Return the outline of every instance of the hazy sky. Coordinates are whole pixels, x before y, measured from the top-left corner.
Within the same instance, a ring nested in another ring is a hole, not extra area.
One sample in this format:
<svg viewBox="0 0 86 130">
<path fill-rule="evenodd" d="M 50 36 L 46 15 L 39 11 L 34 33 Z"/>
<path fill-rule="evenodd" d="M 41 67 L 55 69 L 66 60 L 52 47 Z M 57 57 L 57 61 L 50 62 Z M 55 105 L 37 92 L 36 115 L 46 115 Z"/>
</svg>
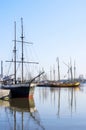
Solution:
<svg viewBox="0 0 86 130">
<path fill-rule="evenodd" d="M 68 64 L 71 56 L 72 62 L 73 65 L 75 59 L 76 65 L 77 76 L 82 73 L 85 77 L 86 75 L 86 0 L 1 0 L 0 3 L 0 60 L 6 61 L 4 60 L 10 59 L 12 52 L 13 43 L 12 41 L 14 38 L 14 21 L 16 21 L 17 25 L 17 37 L 18 41 L 20 39 L 21 27 L 21 20 L 20 22 L 21 17 L 23 17 L 24 27 L 24 32 L 25 40 L 33 42 L 34 44 L 32 48 L 34 49 L 35 55 L 37 57 L 37 61 L 40 63 L 40 67 L 44 67 L 47 72 L 49 72 L 50 68 L 51 65 L 52 69 L 54 65 L 56 70 L 57 68 L 56 58 L 59 57 L 60 63 L 60 67 L 61 75 L 64 76 L 67 72 L 67 68 L 63 63 L 63 61 Z"/>
</svg>

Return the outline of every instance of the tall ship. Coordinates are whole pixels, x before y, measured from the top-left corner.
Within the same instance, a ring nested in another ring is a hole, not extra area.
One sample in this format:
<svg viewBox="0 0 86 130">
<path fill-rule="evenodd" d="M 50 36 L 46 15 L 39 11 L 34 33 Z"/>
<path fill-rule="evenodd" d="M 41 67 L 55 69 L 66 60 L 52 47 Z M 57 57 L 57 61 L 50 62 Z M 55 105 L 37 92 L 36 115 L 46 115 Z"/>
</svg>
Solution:
<svg viewBox="0 0 86 130">
<path fill-rule="evenodd" d="M 10 62 L 14 62 L 14 76 L 13 83 L 10 84 L 6 83 L 8 84 L 3 84 L 2 87 L 2 89 L 10 90 L 9 97 L 12 98 L 28 98 L 30 96 L 30 92 L 29 94 L 30 90 L 31 86 L 32 86 L 32 82 L 38 77 L 44 73 L 45 72 L 43 72 L 39 74 L 35 77 L 30 80 L 26 81 L 24 81 L 23 74 L 24 74 L 23 69 L 24 71 L 24 63 L 27 63 L 38 64 L 38 62 L 30 62 L 24 61 L 24 51 L 23 53 L 24 49 L 24 43 L 29 43 L 24 41 L 23 28 L 23 18 L 21 18 L 21 41 L 17 41 L 16 38 L 16 22 L 14 23 L 15 33 L 14 48 L 13 53 L 14 51 L 14 59 L 11 61 L 7 61 Z M 22 50 L 21 55 L 21 61 L 17 61 L 16 50 L 17 52 L 16 47 L 16 42 L 21 42 L 21 46 Z M 18 82 L 16 76 L 17 78 L 16 71 L 16 67 L 17 69 L 16 65 L 17 63 L 21 63 L 21 80 L 22 81 Z"/>
</svg>

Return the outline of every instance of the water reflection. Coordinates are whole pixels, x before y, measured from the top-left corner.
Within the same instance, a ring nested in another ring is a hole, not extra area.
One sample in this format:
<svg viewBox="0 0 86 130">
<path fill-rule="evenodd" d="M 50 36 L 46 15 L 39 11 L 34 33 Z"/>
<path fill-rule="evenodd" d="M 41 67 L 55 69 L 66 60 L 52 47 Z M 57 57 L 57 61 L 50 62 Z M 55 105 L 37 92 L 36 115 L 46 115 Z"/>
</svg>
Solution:
<svg viewBox="0 0 86 130">
<path fill-rule="evenodd" d="M 25 98 L 21 99 L 15 99 L 17 100 L 14 99 L 10 100 L 10 111 L 11 109 L 14 113 L 14 119 L 15 123 L 14 121 L 15 124 L 14 125 L 16 128 L 14 129 L 17 130 L 15 129 L 18 128 L 18 125 L 16 126 L 16 116 L 18 118 L 19 111 L 21 114 L 21 119 L 22 119 L 20 124 L 21 124 L 22 127 L 19 127 L 23 129 L 22 130 L 24 129 L 25 130 L 25 126 L 26 128 L 27 126 L 26 122 L 24 122 L 26 119 L 27 117 L 29 122 L 27 123 L 30 123 L 30 119 L 32 122 L 32 119 L 34 123 L 35 121 L 36 127 L 40 127 L 43 128 L 43 126 L 41 124 L 40 117 L 38 112 L 35 106 L 33 95 L 32 97 L 28 99 L 23 99 Z M 27 115 L 26 114 L 28 114 L 28 118 Z M 25 120 L 24 118 L 25 116 Z M 28 113 L 25 113 L 26 112 Z"/>
<path fill-rule="evenodd" d="M 32 90 L 31 93 L 32 94 L 29 99 L 12 99 L 8 101 L 0 101 L 0 128 L 4 130 L 4 129 L 13 130 L 45 130 L 43 129 L 50 130 L 55 130 L 59 129 L 63 130 L 64 129 L 68 130 L 75 129 L 81 130 L 82 129 L 86 129 L 86 121 L 85 123 L 86 117 L 86 85 L 75 88 L 59 88 L 41 87 L 36 87 L 35 90 Z"/>
<path fill-rule="evenodd" d="M 79 91 L 81 91 L 80 87 L 72 88 L 73 87 L 69 88 L 58 88 L 50 87 L 52 88 L 46 87 L 40 87 L 42 88 L 38 88 L 39 92 L 38 95 L 39 93 L 40 107 L 44 107 L 40 105 L 42 105 L 42 103 L 45 107 L 45 104 L 48 108 L 49 106 L 49 110 L 52 106 L 53 112 L 56 111 L 56 115 L 59 117 L 66 116 L 64 115 L 68 115 L 72 116 L 76 111 L 77 99 L 78 98 L 77 95 Z"/>
<path fill-rule="evenodd" d="M 4 113 L 3 111 L 4 115 L 8 115 L 7 116 L 3 118 L 3 125 L 1 125 L 1 119 L 0 122 L 0 126 L 3 126 L 1 127 L 0 128 L 5 129 L 6 126 L 8 128 L 6 129 L 17 130 L 22 130 L 33 129 L 37 129 L 35 128 L 42 130 L 40 129 L 44 129 L 44 128 L 41 123 L 40 116 L 35 105 L 34 99 L 34 95 L 32 94 L 29 99 L 25 98 L 11 99 L 8 101 L 2 101 L 1 99 L 0 104 L 0 108 L 2 107 L 4 111 Z M 7 122 L 4 120 L 8 120 Z M 7 117 L 8 119 L 5 118 Z"/>
<path fill-rule="evenodd" d="M 35 106 L 34 99 L 33 97 L 32 97 L 28 99 L 26 98 L 10 99 L 9 101 L 10 107 L 10 110 L 13 110 L 21 112 L 28 112 L 32 113 L 37 111 Z"/>
</svg>

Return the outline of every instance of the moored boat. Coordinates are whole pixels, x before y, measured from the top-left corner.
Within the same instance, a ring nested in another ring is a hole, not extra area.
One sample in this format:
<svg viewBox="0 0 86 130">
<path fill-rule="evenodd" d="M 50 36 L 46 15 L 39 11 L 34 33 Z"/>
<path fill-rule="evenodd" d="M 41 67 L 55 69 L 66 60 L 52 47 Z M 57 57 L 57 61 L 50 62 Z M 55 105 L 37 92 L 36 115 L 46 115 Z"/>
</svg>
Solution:
<svg viewBox="0 0 86 130">
<path fill-rule="evenodd" d="M 62 83 L 58 82 L 53 82 L 49 84 L 49 86 L 54 87 L 78 87 L 80 84 L 80 82 L 66 82 Z"/>
<path fill-rule="evenodd" d="M 8 96 L 11 98 L 28 98 L 29 97 L 30 85 L 26 84 L 28 85 L 24 84 L 15 84 L 13 85 L 4 85 L 3 84 L 2 89 L 9 90 L 10 90 L 10 91 Z"/>
<path fill-rule="evenodd" d="M 22 29 L 21 37 L 21 41 L 16 41 L 16 21 L 15 24 L 15 34 L 14 47 L 14 51 L 13 49 L 14 55 L 14 59 L 11 61 L 6 61 L 9 62 L 14 62 L 14 75 L 13 73 L 14 76 L 13 81 L 8 84 L 8 81 L 7 83 L 8 79 L 6 82 L 7 84 L 4 84 L 0 87 L 3 89 L 4 89 L 8 90 L 6 89 L 10 90 L 9 97 L 12 98 L 24 98 L 22 97 L 26 98 L 27 97 L 28 99 L 30 90 L 30 88 L 34 85 L 32 84 L 35 79 L 43 73 L 44 73 L 43 71 L 40 75 L 39 73 L 35 78 L 32 78 L 32 80 L 26 81 L 23 80 L 23 71 L 24 67 L 23 69 L 23 63 L 31 63 L 38 64 L 38 62 L 28 62 L 24 61 L 23 48 L 23 42 L 24 44 L 23 38 L 24 40 L 23 31 L 23 20 L 21 17 L 21 31 Z M 21 42 L 22 51 L 21 54 L 22 54 L 21 57 L 21 61 L 17 61 L 16 59 L 16 50 L 17 52 L 16 47 L 16 42 Z M 18 63 L 16 62 L 21 63 L 21 69 L 22 67 L 21 74 L 21 81 L 17 82 L 16 77 L 16 73 L 17 69 L 16 68 L 16 63 Z M 27 43 L 26 41 L 25 43 Z"/>
</svg>

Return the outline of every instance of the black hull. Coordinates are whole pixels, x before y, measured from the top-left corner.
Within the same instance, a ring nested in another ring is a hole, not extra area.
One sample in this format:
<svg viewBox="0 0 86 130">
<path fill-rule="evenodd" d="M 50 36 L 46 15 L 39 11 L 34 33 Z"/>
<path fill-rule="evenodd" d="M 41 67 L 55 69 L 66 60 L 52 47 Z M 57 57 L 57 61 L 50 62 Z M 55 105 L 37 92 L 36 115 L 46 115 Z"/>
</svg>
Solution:
<svg viewBox="0 0 86 130">
<path fill-rule="evenodd" d="M 2 86 L 2 89 L 10 90 L 9 97 L 12 98 L 29 98 L 30 93 L 30 89 L 31 89 L 29 85 L 27 84 L 17 84 L 15 85 L 6 85 Z"/>
<path fill-rule="evenodd" d="M 29 98 L 29 94 L 30 88 L 28 87 L 14 87 L 16 88 L 11 88 L 10 91 L 10 98 Z"/>
</svg>

